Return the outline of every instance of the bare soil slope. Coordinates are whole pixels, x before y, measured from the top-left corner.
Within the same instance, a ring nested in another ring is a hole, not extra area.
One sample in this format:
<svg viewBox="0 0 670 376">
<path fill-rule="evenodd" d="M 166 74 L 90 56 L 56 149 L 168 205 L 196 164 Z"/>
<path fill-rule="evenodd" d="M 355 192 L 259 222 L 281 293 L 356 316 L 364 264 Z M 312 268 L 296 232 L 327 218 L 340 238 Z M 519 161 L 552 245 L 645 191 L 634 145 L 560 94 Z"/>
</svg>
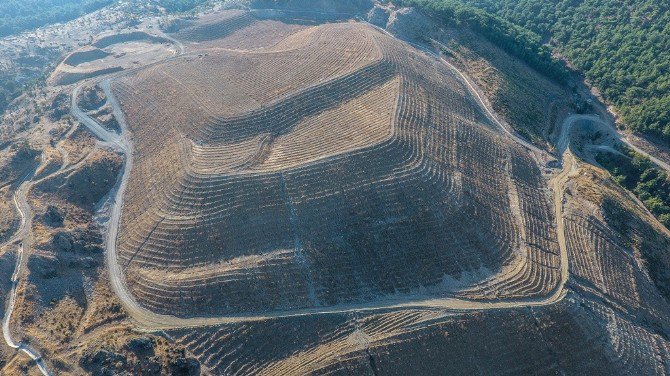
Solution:
<svg viewBox="0 0 670 376">
<path fill-rule="evenodd" d="M 385 301 L 414 301 L 453 296 L 475 299 L 537 298 L 553 292 L 559 284 L 559 255 L 550 200 L 540 169 L 530 153 L 507 137 L 489 121 L 461 81 L 442 64 L 402 42 L 362 23 L 346 22 L 319 25 L 297 31 L 268 49 L 239 51 L 210 48 L 116 79 L 112 87 L 123 108 L 134 141 L 133 164 L 123 209 L 118 253 L 130 288 L 141 304 L 155 312 L 180 316 L 250 314 L 355 305 L 363 307 Z M 234 19 L 251 15 L 236 13 L 228 17 Z"/>
</svg>

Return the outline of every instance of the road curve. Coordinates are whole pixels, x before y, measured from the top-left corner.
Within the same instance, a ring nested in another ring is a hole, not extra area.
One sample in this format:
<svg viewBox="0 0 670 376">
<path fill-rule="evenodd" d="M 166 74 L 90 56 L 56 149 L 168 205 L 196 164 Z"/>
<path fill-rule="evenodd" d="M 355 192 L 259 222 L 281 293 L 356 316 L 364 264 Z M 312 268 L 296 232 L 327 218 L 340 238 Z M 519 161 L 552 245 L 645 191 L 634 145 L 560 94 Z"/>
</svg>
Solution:
<svg viewBox="0 0 670 376">
<path fill-rule="evenodd" d="M 126 149 L 127 145 L 118 134 L 108 130 L 88 115 L 78 107 L 77 99 L 83 85 L 78 85 L 73 91 L 71 95 L 71 112 L 73 116 L 87 127 L 96 136 L 114 149 L 120 152 L 126 153 L 128 150 Z"/>
<path fill-rule="evenodd" d="M 663 169 L 670 175 L 670 165 L 659 159 L 649 154 L 649 153 L 630 142 L 624 134 L 620 133 L 612 123 L 604 120 L 599 116 L 594 114 L 571 114 L 566 118 L 557 142 L 557 149 L 564 150 L 568 147 L 569 139 L 569 134 L 573 124 L 578 121 L 588 121 L 595 122 L 614 131 L 617 135 L 620 141 L 636 152 L 646 157 Z M 641 200 L 631 191 L 624 189 L 632 200 L 636 202 L 640 207 L 644 211 L 652 218 L 656 219 L 655 215 L 651 212 Z M 587 149 L 623 155 L 620 151 L 605 145 L 590 145 Z M 660 229 L 665 233 L 670 236 L 670 230 L 659 221 L 656 221 Z"/>
<path fill-rule="evenodd" d="M 560 248 L 561 276 L 560 282 L 550 295 L 539 298 L 498 301 L 480 301 L 452 298 L 423 298 L 419 297 L 360 304 L 342 305 L 330 308 L 314 308 L 245 315 L 245 314 L 216 317 L 196 317 L 184 318 L 168 315 L 157 314 L 141 306 L 128 289 L 123 271 L 118 261 L 116 245 L 123 202 L 123 197 L 132 164 L 132 143 L 128 134 L 128 128 L 119 105 L 110 87 L 111 80 L 129 72 L 123 72 L 105 80 L 101 84 L 113 109 L 121 128 L 121 135 L 108 131 L 78 108 L 76 98 L 81 86 L 77 87 L 72 94 L 72 114 L 100 138 L 125 154 L 125 165 L 114 196 L 106 242 L 106 261 L 109 269 L 112 288 L 119 297 L 128 314 L 141 327 L 150 331 L 175 328 L 205 326 L 236 322 L 260 321 L 273 318 L 302 316 L 307 315 L 343 313 L 357 311 L 367 311 L 404 308 L 436 308 L 461 311 L 516 308 L 549 305 L 560 301 L 566 294 L 564 287 L 568 279 L 568 262 L 562 218 L 562 187 L 572 167 L 571 160 L 564 164 L 564 169 L 550 182 L 553 188 Z M 490 118 L 507 134 L 524 147 L 542 154 L 546 153 L 507 130 L 495 113 L 481 97 L 473 85 L 462 72 L 432 52 L 428 51 L 431 55 L 436 56 L 452 70 L 458 73 Z"/>
<path fill-rule="evenodd" d="M 644 156 L 663 169 L 670 174 L 670 164 L 669 164 L 650 154 L 644 150 L 632 143 L 628 137 L 624 134 L 619 131 L 613 124 L 609 123 L 604 120 L 599 116 L 594 114 L 583 115 L 579 114 L 573 114 L 568 117 L 568 119 L 573 118 L 579 120 L 586 120 L 596 122 L 604 125 L 612 129 L 618 134 L 619 140 L 625 144 L 631 149 L 637 153 Z"/>
<path fill-rule="evenodd" d="M 546 152 L 529 142 L 514 133 L 509 125 L 496 114 L 494 109 L 490 106 L 489 102 L 480 95 L 480 91 L 476 84 L 465 74 L 448 61 L 440 54 L 436 54 L 429 51 L 428 52 L 436 56 L 448 67 L 453 71 L 459 75 L 462 80 L 476 99 L 478 103 L 485 111 L 490 120 L 491 120 L 504 132 L 518 143 L 528 149 L 541 155 L 546 154 Z M 447 47 L 435 40 L 430 40 L 443 48 Z"/>
</svg>

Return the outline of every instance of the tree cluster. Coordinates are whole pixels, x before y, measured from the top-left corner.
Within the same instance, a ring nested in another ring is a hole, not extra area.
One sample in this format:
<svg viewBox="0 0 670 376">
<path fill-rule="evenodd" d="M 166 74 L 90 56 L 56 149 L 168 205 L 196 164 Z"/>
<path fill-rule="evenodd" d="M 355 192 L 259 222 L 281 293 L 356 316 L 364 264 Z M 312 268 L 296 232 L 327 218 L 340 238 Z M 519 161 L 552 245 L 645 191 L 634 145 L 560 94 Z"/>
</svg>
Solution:
<svg viewBox="0 0 670 376">
<path fill-rule="evenodd" d="M 535 32 L 547 40 L 578 69 L 582 71 L 590 82 L 600 90 L 606 100 L 617 107 L 626 126 L 638 131 L 655 136 L 670 143 L 670 2 L 651 0 L 460 0 L 465 3 L 492 13 Z"/>
</svg>

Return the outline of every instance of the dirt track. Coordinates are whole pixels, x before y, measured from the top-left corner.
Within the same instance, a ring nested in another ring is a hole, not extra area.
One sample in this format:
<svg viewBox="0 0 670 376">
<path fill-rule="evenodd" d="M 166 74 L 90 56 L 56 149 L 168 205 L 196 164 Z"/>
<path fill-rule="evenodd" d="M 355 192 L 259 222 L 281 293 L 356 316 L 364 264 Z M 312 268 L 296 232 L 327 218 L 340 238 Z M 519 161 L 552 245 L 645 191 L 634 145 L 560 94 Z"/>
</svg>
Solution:
<svg viewBox="0 0 670 376">
<path fill-rule="evenodd" d="M 11 318 L 14 308 L 18 285 L 21 274 L 21 268 L 23 264 L 24 244 L 25 239 L 29 233 L 30 225 L 32 218 L 32 211 L 27 201 L 26 194 L 32 185 L 31 179 L 35 172 L 32 172 L 25 176 L 15 194 L 13 200 L 17 210 L 21 218 L 21 222 L 19 228 L 15 234 L 6 242 L 2 246 L 10 245 L 18 242 L 17 257 L 14 271 L 11 278 L 12 285 L 10 295 L 7 302 L 7 308 L 3 316 L 2 324 L 3 338 L 8 346 L 23 352 L 36 362 L 36 364 L 43 375 L 47 376 L 51 375 L 45 363 L 40 354 L 29 345 L 22 343 L 16 343 L 12 337 L 10 326 Z"/>
<path fill-rule="evenodd" d="M 670 165 L 663 161 L 651 155 L 631 142 L 623 133 L 619 132 L 613 124 L 607 122 L 597 115 L 591 114 L 571 114 L 565 120 L 561 132 L 557 141 L 557 150 L 562 151 L 567 149 L 569 142 L 569 136 L 572 125 L 577 121 L 584 120 L 598 123 L 613 130 L 617 134 L 619 141 L 625 144 L 637 153 L 643 155 L 669 174 L 670 174 Z M 648 214 L 650 218 L 655 219 L 656 218 L 639 198 L 632 192 L 626 191 L 631 199 L 637 203 L 642 210 Z M 590 145 L 589 150 L 603 151 L 610 153 L 622 155 L 621 152 L 607 145 Z M 670 230 L 665 227 L 660 221 L 656 220 L 659 229 L 670 236 Z M 593 155 L 588 157 L 593 161 Z"/>
</svg>

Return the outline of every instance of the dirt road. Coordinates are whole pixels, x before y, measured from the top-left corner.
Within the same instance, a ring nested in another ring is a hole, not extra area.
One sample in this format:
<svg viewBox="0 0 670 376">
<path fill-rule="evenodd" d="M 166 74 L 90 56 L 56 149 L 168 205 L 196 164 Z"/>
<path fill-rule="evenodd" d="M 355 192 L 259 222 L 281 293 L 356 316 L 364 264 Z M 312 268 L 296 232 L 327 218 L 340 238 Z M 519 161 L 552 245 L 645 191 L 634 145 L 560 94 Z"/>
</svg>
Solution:
<svg viewBox="0 0 670 376">
<path fill-rule="evenodd" d="M 2 321 L 2 327 L 3 337 L 7 345 L 24 353 L 36 362 L 36 364 L 43 375 L 47 376 L 51 375 L 44 361 L 39 353 L 29 345 L 22 342 L 18 343 L 12 338 L 10 325 L 13 312 L 15 307 L 16 297 L 22 271 L 24 247 L 24 241 L 29 233 L 30 226 L 32 219 L 32 214 L 31 209 L 27 201 L 26 194 L 31 186 L 31 179 L 35 172 L 31 172 L 24 177 L 21 184 L 14 194 L 13 202 L 20 217 L 20 226 L 16 233 L 6 242 L 0 246 L 3 247 L 18 242 L 17 257 L 15 267 L 11 279 L 11 291 L 8 298 Z"/>
<path fill-rule="evenodd" d="M 626 135 L 620 132 L 611 124 L 603 120 L 600 116 L 596 115 L 581 115 L 573 114 L 568 117 L 568 119 L 572 118 L 576 118 L 578 120 L 586 120 L 596 122 L 604 125 L 614 130 L 619 136 L 619 140 L 625 144 L 631 149 L 637 153 L 642 155 L 649 159 L 654 163 L 667 172 L 670 173 L 670 164 L 669 164 L 650 154 L 644 150 L 640 148 L 634 144 L 628 139 Z M 565 140 L 561 140 L 562 142 L 566 142 Z"/>
</svg>

